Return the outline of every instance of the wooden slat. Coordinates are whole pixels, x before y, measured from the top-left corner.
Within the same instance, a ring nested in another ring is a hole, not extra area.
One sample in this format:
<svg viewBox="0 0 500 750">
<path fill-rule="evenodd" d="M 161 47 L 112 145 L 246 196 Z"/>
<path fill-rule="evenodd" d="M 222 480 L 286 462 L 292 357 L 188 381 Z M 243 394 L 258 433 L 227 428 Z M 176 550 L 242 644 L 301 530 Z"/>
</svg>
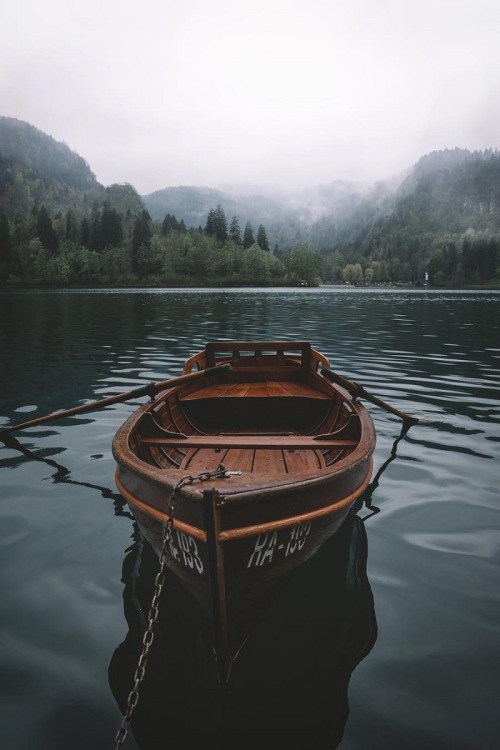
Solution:
<svg viewBox="0 0 500 750">
<path fill-rule="evenodd" d="M 302 397 L 324 399 L 328 398 L 325 394 L 309 387 L 309 386 L 301 382 L 289 381 L 285 381 L 282 383 L 285 393 L 284 395 L 291 397 Z"/>
<path fill-rule="evenodd" d="M 286 466 L 282 451 L 272 451 L 263 450 L 255 452 L 255 456 L 253 464 L 253 472 L 276 475 L 286 473 Z"/>
<path fill-rule="evenodd" d="M 285 451 L 284 456 L 286 467 L 288 473 L 298 473 L 312 471 L 318 471 L 318 469 L 325 468 L 326 464 L 321 453 L 318 451 L 302 450 L 296 450 L 292 451 Z"/>
<path fill-rule="evenodd" d="M 215 436 L 209 435 L 194 435 L 183 439 L 163 437 L 141 438 L 140 442 L 147 445 L 176 446 L 183 449 L 195 447 L 218 448 L 225 448 L 294 449 L 313 449 L 341 447 L 354 447 L 360 442 L 355 440 L 331 439 L 321 437 L 317 439 L 311 436 L 292 435 L 288 436 L 248 435 L 222 435 Z"/>
<path fill-rule="evenodd" d="M 278 396 L 276 397 L 288 396 L 291 394 L 287 391 L 281 381 L 268 381 L 267 383 L 268 393 L 270 397 Z"/>
<path fill-rule="evenodd" d="M 251 472 L 253 469 L 253 464 L 255 453 L 255 449 L 229 449 L 225 455 L 223 463 L 226 469 L 230 471 L 234 471 Z"/>
<path fill-rule="evenodd" d="M 245 393 L 245 396 L 249 395 L 253 397 L 267 397 L 269 394 L 267 385 L 266 380 L 262 382 L 249 384 L 248 383 L 249 387 Z"/>
<path fill-rule="evenodd" d="M 232 383 L 225 383 L 221 384 L 215 384 L 204 387 L 200 390 L 196 390 L 191 393 L 184 394 L 180 398 L 181 401 L 198 399 L 201 398 L 216 398 L 222 396 L 227 396 L 234 395 L 230 392 L 239 384 Z"/>
<path fill-rule="evenodd" d="M 184 470 L 189 470 L 190 473 L 195 473 L 203 471 L 214 471 L 218 469 L 221 463 L 225 461 L 226 451 L 216 452 L 212 450 L 200 449 L 189 451 L 189 452 L 183 461 L 180 468 Z"/>
</svg>

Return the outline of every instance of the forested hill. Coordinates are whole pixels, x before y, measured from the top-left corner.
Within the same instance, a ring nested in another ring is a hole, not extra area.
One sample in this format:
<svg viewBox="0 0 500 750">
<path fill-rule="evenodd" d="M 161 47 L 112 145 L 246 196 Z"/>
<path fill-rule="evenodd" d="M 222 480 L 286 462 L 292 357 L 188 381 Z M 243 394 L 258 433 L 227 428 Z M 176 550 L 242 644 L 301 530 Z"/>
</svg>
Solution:
<svg viewBox="0 0 500 750">
<path fill-rule="evenodd" d="M 44 205 L 52 215 L 71 209 L 82 216 L 96 204 L 109 200 L 117 210 L 126 209 L 136 212 L 145 209 L 141 200 L 134 188 L 124 191 L 124 186 L 113 186 L 106 188 L 98 182 L 84 158 L 74 152 L 65 144 L 57 141 L 28 123 L 12 118 L 0 117 L 0 212 L 8 218 L 13 217 L 16 212 L 27 213 Z"/>
<path fill-rule="evenodd" d="M 500 230 L 500 152 L 490 150 L 473 153 L 458 149 L 432 153 L 421 158 L 396 194 L 393 204 L 377 225 L 383 230 L 388 220 L 391 227 L 395 227 L 416 233 L 434 232 L 457 233 L 469 229 L 494 232 Z"/>
<path fill-rule="evenodd" d="M 472 152 L 455 148 L 425 155 L 403 175 L 369 186 L 339 181 L 298 192 L 247 191 L 233 188 L 224 191 L 199 187 L 168 187 L 141 198 L 132 184 L 101 186 L 84 158 L 31 125 L 12 118 L 0 117 L 0 279 L 1 283 L 116 284 L 283 284 L 332 282 L 358 284 L 387 283 L 420 284 L 428 275 L 431 285 L 500 285 L 500 151 Z"/>
<path fill-rule="evenodd" d="M 394 233 L 404 242 L 416 236 L 425 237 L 461 233 L 468 229 L 497 232 L 500 228 L 500 153 L 496 151 L 475 152 L 459 149 L 451 149 L 432 153 L 423 157 L 403 176 L 367 187 L 340 181 L 292 194 L 285 193 L 261 195 L 188 186 L 166 188 L 142 197 L 153 220 L 162 221 L 167 212 L 173 214 L 188 227 L 204 226 L 209 209 L 219 203 L 229 218 L 236 214 L 243 222 L 250 220 L 252 224 L 264 223 L 272 247 L 276 245 L 286 252 L 297 242 L 309 242 L 322 252 L 329 252 L 335 248 L 368 254 L 386 240 L 397 254 Z"/>
<path fill-rule="evenodd" d="M 422 279 L 422 273 L 427 272 L 435 284 L 452 284 L 500 282 L 500 151 L 473 152 L 457 149 L 431 153 L 421 158 L 396 192 L 388 196 L 377 207 L 373 201 L 358 207 L 357 212 L 344 230 L 352 234 L 339 239 L 344 260 L 355 262 L 355 258 L 386 263 L 391 278 Z"/>
<path fill-rule="evenodd" d="M 329 250 L 339 242 L 354 239 L 364 227 L 365 213 L 372 217 L 388 195 L 393 195 L 394 186 L 382 182 L 373 188 L 343 181 L 335 182 L 296 192 L 262 190 L 261 194 L 252 189 L 228 188 L 225 191 L 195 186 L 168 187 L 143 196 L 143 201 L 153 220 L 162 221 L 166 214 L 172 214 L 191 228 L 204 227 L 208 213 L 215 205 L 220 205 L 229 220 L 235 215 L 242 226 L 248 221 L 254 228 L 264 223 L 271 248 L 278 246 L 281 251 L 288 252 L 298 242 L 311 242 L 320 250 Z"/>
<path fill-rule="evenodd" d="M 397 187 L 392 188 L 389 183 L 379 183 L 353 203 L 349 213 L 334 217 L 326 211 L 322 217 L 310 226 L 309 240 L 323 251 L 338 245 L 350 245 L 365 253 L 386 242 L 395 249 L 394 233 L 398 234 L 401 239 L 418 236 L 422 239 L 452 233 L 461 233 L 468 229 L 498 231 L 500 227 L 500 151 L 471 152 L 460 149 L 451 149 L 432 153 L 421 158 Z"/>
</svg>

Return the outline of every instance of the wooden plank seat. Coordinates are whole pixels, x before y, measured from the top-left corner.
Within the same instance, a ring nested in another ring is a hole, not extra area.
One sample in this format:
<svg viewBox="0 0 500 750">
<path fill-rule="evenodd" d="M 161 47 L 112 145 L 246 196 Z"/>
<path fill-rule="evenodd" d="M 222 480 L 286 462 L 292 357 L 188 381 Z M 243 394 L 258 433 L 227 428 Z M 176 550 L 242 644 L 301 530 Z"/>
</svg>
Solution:
<svg viewBox="0 0 500 750">
<path fill-rule="evenodd" d="M 330 396 L 315 389 L 305 383 L 294 381 L 258 381 L 254 382 L 230 382 L 217 384 L 180 395 L 180 402 L 205 399 L 234 398 L 260 398 L 264 397 L 283 398 L 295 398 L 299 397 L 317 400 L 330 400 Z"/>
<path fill-rule="evenodd" d="M 140 437 L 141 444 L 147 446 L 190 448 L 210 448 L 214 449 L 233 448 L 274 449 L 286 449 L 290 450 L 303 449 L 315 449 L 355 447 L 359 441 L 338 438 L 333 434 L 319 435 L 314 436 L 300 435 L 273 436 L 268 434 L 264 435 L 249 434 L 213 435 L 195 435 L 180 437 L 177 433 L 170 437 L 166 434 L 160 437 Z"/>
</svg>

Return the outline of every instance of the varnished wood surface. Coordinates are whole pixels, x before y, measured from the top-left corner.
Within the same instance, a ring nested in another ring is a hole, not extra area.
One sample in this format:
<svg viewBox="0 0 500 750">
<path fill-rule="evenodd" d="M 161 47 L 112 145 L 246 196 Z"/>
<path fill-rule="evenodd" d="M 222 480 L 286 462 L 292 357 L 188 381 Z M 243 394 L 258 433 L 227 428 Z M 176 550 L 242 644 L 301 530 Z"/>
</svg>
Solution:
<svg viewBox="0 0 500 750">
<path fill-rule="evenodd" d="M 275 397 L 303 397 L 315 399 L 329 399 L 326 394 L 302 382 L 294 381 L 263 380 L 265 381 L 248 382 L 223 383 L 205 387 L 182 396 L 181 401 L 195 400 L 205 398 L 236 398 Z"/>
<path fill-rule="evenodd" d="M 174 549 L 166 562 L 211 617 L 221 682 L 228 679 L 231 654 L 239 648 L 247 617 L 277 581 L 312 557 L 327 538 L 334 534 L 370 480 L 375 439 L 374 426 L 368 414 L 348 393 L 320 376 L 317 366 L 330 367 L 327 359 L 304 342 L 213 342 L 186 362 L 184 372 L 229 362 L 231 366 L 216 385 L 209 376 L 203 384 L 196 382 L 164 391 L 154 402 L 140 407 L 116 433 L 112 450 L 118 464 L 116 485 L 136 514 L 142 530 L 159 555 L 163 547 L 164 522 L 169 513 L 175 513 L 171 543 Z M 212 553 L 212 575 L 208 576 L 209 547 Z"/>
<path fill-rule="evenodd" d="M 142 444 L 165 447 L 193 448 L 213 448 L 217 449 L 228 448 L 250 448 L 291 450 L 308 448 L 315 449 L 341 447 L 355 447 L 359 441 L 330 438 L 328 435 L 320 436 L 286 435 L 272 436 L 268 434 L 262 435 L 222 435 L 194 435 L 185 437 L 181 439 L 177 437 L 157 437 L 140 439 Z"/>
</svg>

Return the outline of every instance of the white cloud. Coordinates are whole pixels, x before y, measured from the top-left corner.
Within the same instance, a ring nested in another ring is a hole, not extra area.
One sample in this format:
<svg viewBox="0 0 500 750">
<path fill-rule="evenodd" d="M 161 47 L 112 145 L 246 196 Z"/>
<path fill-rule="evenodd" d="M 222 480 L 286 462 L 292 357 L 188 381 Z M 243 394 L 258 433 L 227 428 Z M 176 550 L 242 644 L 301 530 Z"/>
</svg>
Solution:
<svg viewBox="0 0 500 750">
<path fill-rule="evenodd" d="M 0 113 L 23 119 L 67 144 L 85 158 L 102 183 L 131 182 L 143 194 L 167 185 L 263 182 L 303 185 L 342 179 L 380 179 L 412 165 L 425 152 L 455 146 L 476 149 L 499 146 L 500 8 L 495 0 L 477 0 L 476 4 L 445 0 L 402 3 L 398 0 L 254 0 L 243 7 L 232 0 L 187 0 L 175 7 L 160 0 L 88 2 L 78 8 L 63 0 L 21 0 L 3 10 L 0 52 Z"/>
</svg>

